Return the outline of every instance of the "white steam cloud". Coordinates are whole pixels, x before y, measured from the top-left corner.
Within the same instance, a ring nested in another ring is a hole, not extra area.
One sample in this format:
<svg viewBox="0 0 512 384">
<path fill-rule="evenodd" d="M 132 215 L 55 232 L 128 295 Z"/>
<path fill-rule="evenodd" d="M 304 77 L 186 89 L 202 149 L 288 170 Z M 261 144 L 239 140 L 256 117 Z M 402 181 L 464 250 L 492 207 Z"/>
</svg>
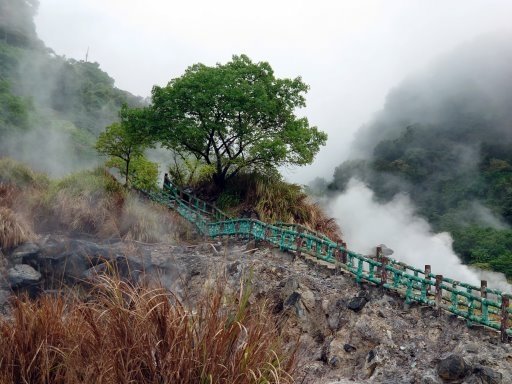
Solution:
<svg viewBox="0 0 512 384">
<path fill-rule="evenodd" d="M 330 210 L 341 225 L 349 249 L 362 254 L 373 254 L 377 245 L 384 244 L 394 251 L 392 257 L 413 266 L 420 268 L 427 264 L 431 264 L 433 273 L 438 274 L 478 286 L 481 279 L 488 280 L 488 286 L 510 292 L 511 288 L 503 274 L 475 269 L 462 264 L 452 248 L 452 237 L 447 233 L 434 233 L 426 220 L 416 215 L 414 207 L 407 196 L 402 194 L 396 195 L 392 201 L 380 205 L 374 198 L 374 193 L 360 181 L 353 179 L 349 183 L 346 191 L 338 196 L 330 202 Z"/>
</svg>

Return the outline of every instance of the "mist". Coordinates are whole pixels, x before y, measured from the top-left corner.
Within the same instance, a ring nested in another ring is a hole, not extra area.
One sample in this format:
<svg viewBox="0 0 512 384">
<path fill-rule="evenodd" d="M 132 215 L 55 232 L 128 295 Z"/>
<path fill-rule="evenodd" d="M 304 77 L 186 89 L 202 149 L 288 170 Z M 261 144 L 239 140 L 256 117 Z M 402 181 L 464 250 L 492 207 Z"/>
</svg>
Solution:
<svg viewBox="0 0 512 384">
<path fill-rule="evenodd" d="M 419 268 L 427 264 L 432 266 L 432 273 L 437 274 L 479 286 L 482 279 L 487 280 L 490 287 L 512 292 L 511 288 L 503 274 L 471 268 L 462 264 L 452 248 L 452 237 L 447 233 L 434 233 L 427 221 L 417 215 L 414 206 L 406 195 L 397 194 L 390 202 L 382 204 L 377 202 L 372 191 L 359 180 L 351 179 L 345 192 L 337 196 L 330 201 L 328 208 L 342 226 L 344 238 L 350 250 L 366 255 L 374 255 L 376 245 L 383 244 L 394 252 L 390 257 Z"/>
</svg>

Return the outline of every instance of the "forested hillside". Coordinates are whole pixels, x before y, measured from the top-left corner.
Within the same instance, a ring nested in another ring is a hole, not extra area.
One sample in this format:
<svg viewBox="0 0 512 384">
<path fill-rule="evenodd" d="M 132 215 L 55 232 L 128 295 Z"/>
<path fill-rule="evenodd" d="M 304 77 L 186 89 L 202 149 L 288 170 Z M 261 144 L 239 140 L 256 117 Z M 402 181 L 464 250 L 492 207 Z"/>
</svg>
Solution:
<svg viewBox="0 0 512 384">
<path fill-rule="evenodd" d="M 117 119 L 120 107 L 125 103 L 134 106 L 142 105 L 142 99 L 114 87 L 114 79 L 99 68 L 99 64 L 71 59 L 57 55 L 38 38 L 33 19 L 37 11 L 38 4 L 37 0 L 0 0 L 0 137 L 0 154 L 11 156 L 30 163 L 38 168 L 58 174 L 71 171 L 81 164 L 91 164 L 96 156 L 93 147 L 96 136 L 108 125 Z"/>
<path fill-rule="evenodd" d="M 330 189 L 343 190 L 352 176 L 358 177 L 370 185 L 380 199 L 388 200 L 398 193 L 407 193 L 418 207 L 419 213 L 428 219 L 436 231 L 450 231 L 454 239 L 454 249 L 466 262 L 501 271 L 512 277 L 512 153 L 512 47 L 510 38 L 485 37 L 461 47 L 446 55 L 428 70 L 405 81 L 389 93 L 384 108 L 370 124 L 361 129 L 355 142 L 353 158 L 336 169 Z"/>
</svg>

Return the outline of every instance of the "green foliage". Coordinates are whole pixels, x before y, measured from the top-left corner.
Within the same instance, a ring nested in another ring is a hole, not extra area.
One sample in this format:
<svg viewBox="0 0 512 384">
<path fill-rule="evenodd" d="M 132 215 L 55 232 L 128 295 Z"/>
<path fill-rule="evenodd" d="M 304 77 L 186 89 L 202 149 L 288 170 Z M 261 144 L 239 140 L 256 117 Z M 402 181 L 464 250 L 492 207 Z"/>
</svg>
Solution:
<svg viewBox="0 0 512 384">
<path fill-rule="evenodd" d="M 123 123 L 114 123 L 107 127 L 105 131 L 100 134 L 97 141 L 96 146 L 97 151 L 101 154 L 109 157 L 109 165 L 118 168 L 125 179 L 125 186 L 128 186 L 131 179 L 130 176 L 135 170 L 130 167 L 132 160 L 139 159 L 139 169 L 144 170 L 151 171 L 152 169 L 147 160 L 143 159 L 143 153 L 147 145 L 127 129 L 127 124 Z"/>
<path fill-rule="evenodd" d="M 307 119 L 295 117 L 295 109 L 305 106 L 305 97 L 308 87 L 300 78 L 290 79 L 279 79 L 275 77 L 272 69 L 267 62 L 254 63 L 246 56 L 233 56 L 232 62 L 211 67 L 201 64 L 195 64 L 188 68 L 183 76 L 171 80 L 166 87 L 154 86 L 152 94 L 152 105 L 148 109 L 148 122 L 147 133 L 157 141 L 179 153 L 188 153 L 215 169 L 213 179 L 218 186 L 223 186 L 227 180 L 241 172 L 256 171 L 263 174 L 284 165 L 302 165 L 311 163 L 320 146 L 325 144 L 327 135 L 314 127 L 310 127 Z"/>
<path fill-rule="evenodd" d="M 468 263 L 473 263 L 511 274 L 506 262 L 511 261 L 512 245 L 508 240 L 507 224 L 512 225 L 512 116 L 509 109 L 512 102 L 512 69 L 508 66 L 496 65 L 512 53 L 509 42 L 484 39 L 454 51 L 429 70 L 404 82 L 389 93 L 384 108 L 369 125 L 361 129 L 352 148 L 354 153 L 361 153 L 361 159 L 342 164 L 336 170 L 330 189 L 344 189 L 351 177 L 358 177 L 371 187 L 379 200 L 387 201 L 399 192 L 408 194 L 423 217 L 427 218 L 435 231 L 448 231 L 453 235 L 456 252 Z M 494 52 L 492 57 L 480 54 L 484 52 Z"/>
<path fill-rule="evenodd" d="M 124 191 L 120 184 L 114 180 L 111 176 L 106 174 L 104 169 L 100 167 L 95 169 L 77 172 L 60 179 L 53 181 L 50 186 L 49 194 L 54 195 L 60 192 L 72 197 L 77 197 L 85 194 L 90 195 L 99 195 L 105 192 L 112 194 L 124 194 Z"/>
<path fill-rule="evenodd" d="M 14 131 L 18 129 L 26 130 L 29 125 L 29 113 L 32 108 L 31 104 L 23 98 L 15 95 L 11 93 L 9 84 L 4 80 L 0 80 L 0 134 Z"/>
<path fill-rule="evenodd" d="M 183 187 L 187 186 L 190 187 L 194 187 L 200 185 L 201 183 L 210 179 L 215 171 L 215 169 L 212 165 L 208 165 L 192 156 L 185 157 L 185 156 L 175 153 L 173 160 L 169 167 L 169 175 L 173 183 L 178 186 Z"/>
<path fill-rule="evenodd" d="M 158 164 L 155 163 L 148 160 L 142 155 L 137 155 L 131 159 L 128 175 L 129 182 L 132 187 L 148 191 L 158 189 Z M 126 170 L 125 165 L 127 164 L 119 158 L 112 157 L 105 163 L 109 167 L 118 168 L 122 176 L 126 178 Z"/>
</svg>

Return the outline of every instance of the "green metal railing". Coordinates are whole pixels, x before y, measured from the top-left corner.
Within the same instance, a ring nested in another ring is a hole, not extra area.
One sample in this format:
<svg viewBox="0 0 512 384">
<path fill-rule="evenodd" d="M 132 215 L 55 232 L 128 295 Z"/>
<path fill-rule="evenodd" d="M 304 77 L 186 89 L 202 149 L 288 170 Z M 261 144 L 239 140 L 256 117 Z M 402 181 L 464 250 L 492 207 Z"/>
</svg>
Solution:
<svg viewBox="0 0 512 384">
<path fill-rule="evenodd" d="M 211 238 L 226 237 L 252 238 L 270 243 L 285 251 L 295 252 L 298 256 L 305 254 L 322 261 L 336 270 L 345 270 L 353 275 L 357 283 L 368 282 L 397 292 L 405 298 L 406 303 L 420 303 L 433 307 L 438 311 L 445 310 L 468 320 L 468 325 L 476 323 L 501 331 L 502 340 L 506 341 L 512 333 L 510 295 L 495 289 L 487 288 L 487 281 L 482 281 L 480 287 L 458 281 L 439 275 L 432 274 L 430 266 L 426 265 L 423 270 L 384 256 L 378 246 L 375 257 L 368 257 L 348 250 L 345 243 L 333 241 L 323 234 L 319 234 L 301 225 L 281 223 L 270 224 L 255 219 L 245 218 L 232 218 L 214 206 L 172 185 L 164 191 L 156 192 L 142 192 L 152 199 L 177 211 L 182 216 L 196 227 L 200 233 Z"/>
</svg>

